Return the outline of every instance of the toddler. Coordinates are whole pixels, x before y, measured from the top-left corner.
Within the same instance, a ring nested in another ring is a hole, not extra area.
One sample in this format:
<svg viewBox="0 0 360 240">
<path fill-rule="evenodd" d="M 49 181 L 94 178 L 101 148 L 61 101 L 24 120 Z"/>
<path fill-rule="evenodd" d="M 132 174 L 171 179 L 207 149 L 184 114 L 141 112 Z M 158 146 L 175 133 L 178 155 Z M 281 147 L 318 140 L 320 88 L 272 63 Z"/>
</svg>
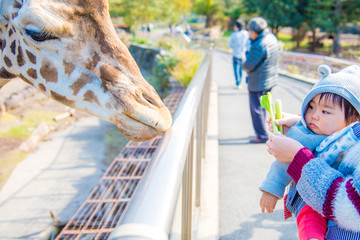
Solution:
<svg viewBox="0 0 360 240">
<path fill-rule="evenodd" d="M 318 154 L 325 155 L 332 160 L 332 165 L 335 169 L 341 161 L 341 155 L 351 146 L 358 142 L 360 124 L 354 122 L 359 121 L 360 101 L 360 81 L 356 74 L 359 74 L 359 66 L 352 66 L 332 75 L 331 70 L 327 65 L 321 65 L 318 70 L 323 76 L 306 97 L 302 105 L 302 118 L 300 122 L 291 128 L 286 135 L 298 141 L 303 145 Z M 326 222 L 324 218 L 308 206 L 304 202 L 296 190 L 296 185 L 292 182 L 286 202 L 286 207 L 297 216 L 297 221 L 300 239 L 323 239 L 326 231 Z M 288 164 L 274 161 L 266 178 L 260 187 L 263 192 L 260 203 L 263 212 L 267 211 L 272 213 L 278 200 L 283 197 L 286 186 L 290 183 L 292 179 L 286 172 Z M 357 91 L 350 91 L 347 89 L 357 89 Z"/>
</svg>

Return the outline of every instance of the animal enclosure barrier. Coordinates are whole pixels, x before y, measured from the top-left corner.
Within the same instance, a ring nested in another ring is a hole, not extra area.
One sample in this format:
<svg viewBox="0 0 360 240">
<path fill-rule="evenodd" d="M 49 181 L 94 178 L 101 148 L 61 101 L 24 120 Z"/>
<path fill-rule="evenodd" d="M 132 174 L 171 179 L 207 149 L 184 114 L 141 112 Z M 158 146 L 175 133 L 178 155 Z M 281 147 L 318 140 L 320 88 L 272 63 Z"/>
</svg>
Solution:
<svg viewBox="0 0 360 240">
<path fill-rule="evenodd" d="M 192 164 L 193 153 L 192 149 L 196 149 L 196 163 L 197 169 L 201 169 L 201 159 L 204 155 L 208 99 L 210 88 L 211 54 L 207 54 L 197 71 L 189 86 L 186 90 L 178 85 L 174 86 L 170 95 L 163 101 L 174 116 L 174 122 L 172 128 L 167 132 L 149 141 L 143 142 L 129 142 L 111 164 L 91 193 L 58 236 L 56 240 L 79 239 L 124 239 L 123 230 L 133 226 L 142 226 L 142 228 L 133 229 L 129 239 L 154 239 L 158 240 L 168 235 L 180 187 L 182 181 L 183 191 L 190 192 L 183 200 L 183 216 L 191 216 L 191 207 L 185 202 L 191 202 L 192 197 L 190 189 L 194 182 L 182 178 L 191 175 L 187 172 Z M 191 218 L 187 217 L 183 221 L 183 240 L 191 233 Z M 195 190 L 196 205 L 199 206 L 200 181 L 196 181 Z M 144 226 L 148 229 L 153 229 L 160 235 L 150 236 L 144 236 Z M 196 171 L 196 179 L 200 179 L 201 172 Z M 192 145 L 196 138 L 196 148 Z"/>
<path fill-rule="evenodd" d="M 153 139 L 145 142 L 139 142 L 129 141 L 118 155 L 113 161 L 85 201 L 59 234 L 56 239 L 60 240 L 81 239 L 107 239 L 110 234 L 118 224 L 121 217 L 136 190 L 138 185 L 149 165 L 153 157 L 156 150 L 162 139 L 163 135 L 160 135 Z M 186 89 L 177 84 L 173 84 L 171 92 L 164 102 L 172 113 L 174 113 Z"/>
</svg>

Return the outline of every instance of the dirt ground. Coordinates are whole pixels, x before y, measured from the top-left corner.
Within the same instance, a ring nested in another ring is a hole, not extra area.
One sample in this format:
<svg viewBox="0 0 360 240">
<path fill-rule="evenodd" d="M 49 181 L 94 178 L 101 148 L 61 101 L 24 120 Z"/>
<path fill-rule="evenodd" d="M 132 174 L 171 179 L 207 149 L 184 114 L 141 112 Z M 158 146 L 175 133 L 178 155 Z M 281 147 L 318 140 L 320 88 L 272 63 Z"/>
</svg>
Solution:
<svg viewBox="0 0 360 240">
<path fill-rule="evenodd" d="M 11 121 L 7 122 L 4 115 L 0 115 L 0 130 L 1 132 L 12 127 L 13 124 L 20 120 L 30 111 L 36 110 L 58 112 L 59 114 L 68 112 L 72 109 L 49 98 L 34 88 L 28 85 L 19 79 L 15 79 L 0 89 L 0 101 L 11 103 L 11 108 L 7 109 L 7 113 L 4 114 L 12 117 Z M 20 146 L 24 141 L 7 137 L 0 137 L 0 190 L 13 170 L 20 161 L 25 158 L 27 153 L 19 150 Z M 89 116 L 89 114 L 78 111 L 74 111 L 71 116 L 54 122 L 51 127 L 51 131 L 57 131 L 66 128 L 79 119 L 85 117 Z M 42 140 L 46 142 L 46 137 Z"/>
<path fill-rule="evenodd" d="M 68 127 L 80 118 L 89 117 L 90 114 L 72 109 L 51 99 L 19 79 L 14 79 L 2 88 L 0 90 L 0 102 L 9 102 L 12 107 L 6 113 L 16 117 L 12 121 L 7 124 L 5 117 L 0 115 L 0 132 L 12 127 L 12 123 L 19 121 L 30 111 L 39 110 L 43 111 L 56 112 L 60 114 L 69 112 L 71 110 L 72 114 L 71 116 L 52 123 L 51 127 L 51 131 L 57 131 Z M 22 152 L 19 148 L 24 141 L 22 141 L 7 137 L 0 137 L 0 190 L 15 167 L 20 162 L 26 157 L 27 152 Z M 124 137 L 115 125 L 110 125 L 104 137 L 106 148 L 105 158 L 104 162 L 109 165 L 119 153 L 129 140 Z M 41 141 L 47 141 L 49 137 L 45 136 Z"/>
</svg>

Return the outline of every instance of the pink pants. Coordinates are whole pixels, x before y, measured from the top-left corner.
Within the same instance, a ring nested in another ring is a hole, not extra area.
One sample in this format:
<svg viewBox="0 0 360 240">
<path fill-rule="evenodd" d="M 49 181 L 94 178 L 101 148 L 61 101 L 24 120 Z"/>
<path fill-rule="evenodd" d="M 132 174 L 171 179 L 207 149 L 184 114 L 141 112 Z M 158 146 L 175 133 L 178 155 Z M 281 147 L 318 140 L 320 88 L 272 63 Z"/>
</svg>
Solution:
<svg viewBox="0 0 360 240">
<path fill-rule="evenodd" d="M 327 228 L 327 223 L 324 217 L 323 217 L 317 212 L 307 205 L 305 205 L 300 211 L 296 221 L 297 221 L 298 232 L 300 240 L 308 240 L 312 238 L 315 238 L 319 240 L 324 240 Z"/>
</svg>

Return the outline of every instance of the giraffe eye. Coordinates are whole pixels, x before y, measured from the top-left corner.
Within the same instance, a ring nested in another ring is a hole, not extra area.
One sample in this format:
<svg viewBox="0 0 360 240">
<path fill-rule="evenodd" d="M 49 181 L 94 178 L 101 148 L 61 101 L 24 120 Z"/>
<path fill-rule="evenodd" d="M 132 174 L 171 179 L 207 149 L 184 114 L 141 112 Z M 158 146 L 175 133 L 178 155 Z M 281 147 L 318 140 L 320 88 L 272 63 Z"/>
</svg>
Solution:
<svg viewBox="0 0 360 240">
<path fill-rule="evenodd" d="M 43 31 L 40 32 L 28 29 L 25 30 L 25 31 L 27 35 L 28 35 L 34 40 L 38 42 L 40 42 L 53 39 L 58 39 L 57 37 L 53 36 L 50 34 Z"/>
</svg>

